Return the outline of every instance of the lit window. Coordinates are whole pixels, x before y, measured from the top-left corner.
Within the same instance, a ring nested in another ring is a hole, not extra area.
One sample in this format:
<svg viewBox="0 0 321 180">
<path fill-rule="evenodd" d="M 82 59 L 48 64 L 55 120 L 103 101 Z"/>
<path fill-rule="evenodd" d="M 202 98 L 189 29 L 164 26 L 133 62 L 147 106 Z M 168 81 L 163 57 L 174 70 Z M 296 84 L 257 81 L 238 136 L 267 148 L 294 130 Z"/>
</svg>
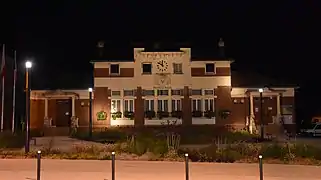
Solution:
<svg viewBox="0 0 321 180">
<path fill-rule="evenodd" d="M 177 99 L 178 100 L 172 100 L 172 112 L 177 111 L 181 111 L 181 100 Z"/>
<path fill-rule="evenodd" d="M 180 63 L 173 63 L 173 73 L 176 74 L 182 74 L 182 64 Z"/>
<path fill-rule="evenodd" d="M 207 111 L 214 111 L 214 99 L 205 99 L 204 102 L 205 105 L 204 110 Z"/>
<path fill-rule="evenodd" d="M 158 111 L 161 111 L 168 112 L 168 100 L 158 100 L 158 108 L 157 106 Z"/>
<path fill-rule="evenodd" d="M 111 111 L 112 113 L 116 112 L 120 112 L 122 110 L 120 108 L 121 104 L 121 100 L 112 100 L 111 103 Z"/>
<path fill-rule="evenodd" d="M 154 111 L 154 100 L 145 100 L 144 103 L 144 110 L 147 111 Z"/>
<path fill-rule="evenodd" d="M 202 103 L 201 99 L 193 99 L 192 102 L 192 111 L 202 111 Z"/>
<path fill-rule="evenodd" d="M 124 112 L 127 112 L 125 111 L 130 112 L 134 112 L 134 100 L 133 99 L 131 100 L 124 100 Z"/>
</svg>

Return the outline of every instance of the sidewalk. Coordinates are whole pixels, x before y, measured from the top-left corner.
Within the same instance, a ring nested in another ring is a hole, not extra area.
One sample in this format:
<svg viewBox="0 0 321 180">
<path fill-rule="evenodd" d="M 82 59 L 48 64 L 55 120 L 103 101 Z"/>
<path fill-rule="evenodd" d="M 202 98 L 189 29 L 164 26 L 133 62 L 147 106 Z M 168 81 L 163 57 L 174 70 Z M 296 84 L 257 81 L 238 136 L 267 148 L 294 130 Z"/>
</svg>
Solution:
<svg viewBox="0 0 321 180">
<path fill-rule="evenodd" d="M 94 161 L 72 160 L 42 160 L 42 180 L 111 180 L 111 161 Z M 116 161 L 116 180 L 173 180 L 185 180 L 184 163 L 176 162 L 127 161 Z M 257 164 L 232 164 L 198 163 L 190 163 L 190 180 L 211 180 L 215 179 L 234 180 L 258 180 L 259 176 Z M 305 179 L 314 180 L 321 179 L 320 167 L 312 166 L 280 165 L 264 165 L 264 180 L 307 180 Z M 0 168 L 1 180 L 31 180 L 36 178 L 36 160 L 0 160 Z"/>
</svg>

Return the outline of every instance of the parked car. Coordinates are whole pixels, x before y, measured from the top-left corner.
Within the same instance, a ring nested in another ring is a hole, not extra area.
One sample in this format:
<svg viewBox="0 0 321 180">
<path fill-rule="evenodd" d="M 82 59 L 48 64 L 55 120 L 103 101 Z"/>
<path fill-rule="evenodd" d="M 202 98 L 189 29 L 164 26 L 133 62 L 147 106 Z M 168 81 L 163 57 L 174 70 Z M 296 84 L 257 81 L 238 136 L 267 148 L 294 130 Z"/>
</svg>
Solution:
<svg viewBox="0 0 321 180">
<path fill-rule="evenodd" d="M 321 122 L 317 122 L 317 123 L 310 124 L 312 125 L 306 129 L 302 129 L 300 133 L 300 135 L 305 136 L 311 136 L 315 137 L 317 136 L 321 136 Z"/>
</svg>

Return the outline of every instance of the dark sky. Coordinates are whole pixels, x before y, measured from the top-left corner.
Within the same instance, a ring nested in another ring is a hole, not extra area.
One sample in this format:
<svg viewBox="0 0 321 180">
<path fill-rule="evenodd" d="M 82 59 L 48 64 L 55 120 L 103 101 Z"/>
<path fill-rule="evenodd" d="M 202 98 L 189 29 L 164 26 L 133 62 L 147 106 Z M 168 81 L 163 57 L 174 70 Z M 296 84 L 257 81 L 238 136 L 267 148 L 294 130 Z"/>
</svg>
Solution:
<svg viewBox="0 0 321 180">
<path fill-rule="evenodd" d="M 125 1 L 81 1 L 71 0 L 59 1 L 29 0 L 20 2 L 8 1 L 12 4 L 1 4 L 1 18 L 5 25 L 1 25 L 0 42 L 5 43 L 10 47 L 18 49 L 19 58 L 21 62 L 28 57 L 34 57 L 33 86 L 37 88 L 89 87 L 90 71 L 89 61 L 93 55 L 97 41 L 103 39 L 110 46 L 129 47 L 132 42 L 162 41 L 189 42 L 193 47 L 216 48 L 218 37 L 223 37 L 230 57 L 237 61 L 232 67 L 241 72 L 251 71 L 277 78 L 283 77 L 302 86 L 300 106 L 310 107 L 320 105 L 321 97 L 317 97 L 317 93 L 321 92 L 320 79 L 321 75 L 320 36 L 320 0 L 296 0 L 262 1 L 254 0 L 242 1 L 236 0 L 212 1 L 208 3 L 197 1 L 182 1 L 178 3 L 157 1 L 161 3 L 138 3 L 138 1 L 127 1 L 133 3 L 125 3 Z"/>
</svg>

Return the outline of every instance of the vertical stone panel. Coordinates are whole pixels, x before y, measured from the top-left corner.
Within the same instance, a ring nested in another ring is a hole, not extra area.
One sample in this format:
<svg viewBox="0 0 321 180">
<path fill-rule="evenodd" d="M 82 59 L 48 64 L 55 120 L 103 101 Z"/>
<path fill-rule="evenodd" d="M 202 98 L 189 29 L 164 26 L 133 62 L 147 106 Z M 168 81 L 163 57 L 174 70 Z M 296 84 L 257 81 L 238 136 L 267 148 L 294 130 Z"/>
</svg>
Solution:
<svg viewBox="0 0 321 180">
<path fill-rule="evenodd" d="M 184 97 L 182 103 L 183 101 L 182 106 L 182 121 L 183 125 L 191 125 L 192 123 L 192 118 L 191 101 L 189 88 L 188 86 L 184 86 L 183 95 Z"/>
<path fill-rule="evenodd" d="M 227 118 L 228 119 L 223 119 L 218 115 L 216 118 L 216 124 L 221 124 L 219 125 L 226 124 L 231 124 L 232 122 L 233 111 L 232 110 L 232 104 L 231 91 L 231 87 L 229 86 L 218 86 L 215 90 L 215 94 L 217 97 L 215 100 L 215 109 L 217 113 L 223 110 L 227 110 L 231 111 L 230 117 L 229 115 Z"/>
<path fill-rule="evenodd" d="M 142 87 L 137 87 L 136 93 L 135 106 L 135 113 L 134 111 L 135 115 L 135 126 L 143 126 L 144 124 L 144 100 L 142 98 L 143 93 L 142 91 Z"/>
<path fill-rule="evenodd" d="M 108 87 L 95 87 L 94 91 L 93 108 L 94 108 L 93 113 L 93 126 L 96 127 L 103 127 L 110 126 L 111 115 L 110 110 L 111 104 L 111 100 L 109 99 L 110 95 L 110 93 Z M 101 111 L 103 111 L 107 113 L 107 119 L 103 121 L 102 120 L 98 121 L 97 118 L 97 113 Z"/>
</svg>

